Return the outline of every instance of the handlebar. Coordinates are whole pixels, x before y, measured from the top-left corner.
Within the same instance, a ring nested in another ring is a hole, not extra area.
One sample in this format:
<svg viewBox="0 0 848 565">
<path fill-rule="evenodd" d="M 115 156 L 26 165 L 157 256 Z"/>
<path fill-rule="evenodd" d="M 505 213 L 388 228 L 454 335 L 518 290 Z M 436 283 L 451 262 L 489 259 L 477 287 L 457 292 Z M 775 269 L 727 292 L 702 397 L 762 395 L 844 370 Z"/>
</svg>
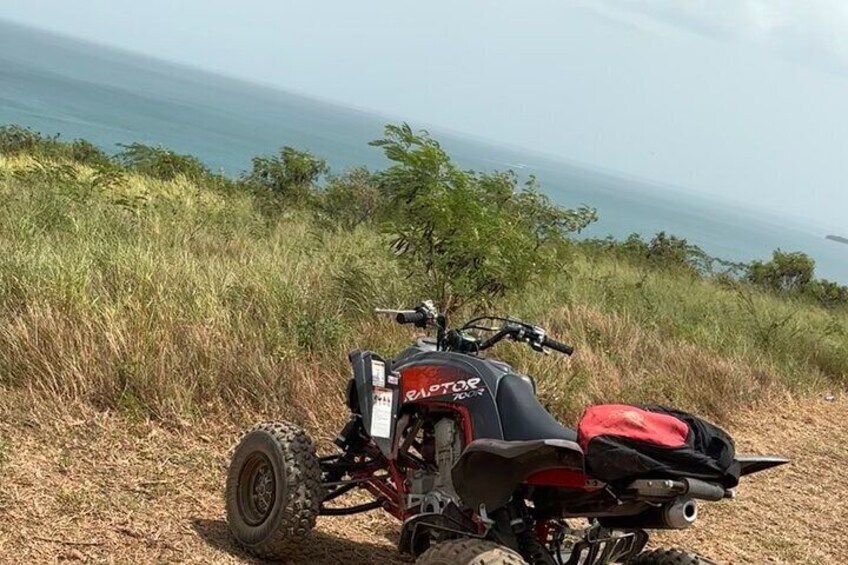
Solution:
<svg viewBox="0 0 848 565">
<path fill-rule="evenodd" d="M 458 330 L 448 330 L 446 317 L 438 312 L 432 301 L 426 301 L 413 309 L 401 310 L 376 309 L 376 313 L 393 315 L 398 324 L 414 324 L 421 329 L 435 326 L 438 330 L 437 342 L 441 349 L 464 352 L 478 352 L 490 348 L 505 338 L 525 343 L 536 351 L 545 352 L 545 348 L 569 355 L 574 354 L 574 348 L 564 343 L 548 337 L 543 328 L 511 318 L 491 316 L 483 316 L 472 319 Z M 463 332 L 472 330 L 495 333 L 481 342 L 476 338 L 463 338 Z M 481 322 L 499 322 L 501 327 L 482 326 Z"/>
<path fill-rule="evenodd" d="M 398 324 L 422 324 L 429 318 L 425 312 L 414 310 L 408 311 L 398 311 L 395 318 Z"/>
<path fill-rule="evenodd" d="M 574 353 L 574 348 L 566 344 L 546 336 L 545 332 L 542 328 L 535 326 L 516 320 L 506 319 L 504 325 L 496 333 L 479 345 L 479 350 L 484 350 L 493 346 L 505 338 L 509 338 L 516 341 L 525 342 L 530 345 L 533 349 L 540 352 L 544 352 L 544 348 L 548 348 L 570 356 Z"/>
<path fill-rule="evenodd" d="M 559 352 L 571 356 L 574 352 L 574 348 L 562 342 L 546 337 L 545 337 L 541 345 Z"/>
<path fill-rule="evenodd" d="M 413 309 L 399 310 L 376 308 L 375 312 L 379 314 L 386 314 L 394 316 L 397 324 L 414 324 L 419 328 L 426 328 L 435 325 L 444 331 L 445 320 L 443 315 L 439 314 L 434 304 L 430 301 L 426 301 Z"/>
</svg>

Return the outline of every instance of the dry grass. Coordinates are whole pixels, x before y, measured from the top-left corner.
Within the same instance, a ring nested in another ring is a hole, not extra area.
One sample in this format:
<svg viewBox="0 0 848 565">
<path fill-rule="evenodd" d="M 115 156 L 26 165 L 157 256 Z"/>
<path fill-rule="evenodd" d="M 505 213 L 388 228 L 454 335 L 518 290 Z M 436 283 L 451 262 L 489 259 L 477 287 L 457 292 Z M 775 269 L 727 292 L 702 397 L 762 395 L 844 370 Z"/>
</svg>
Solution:
<svg viewBox="0 0 848 565">
<path fill-rule="evenodd" d="M 551 332 L 570 336 L 578 346 L 578 353 L 566 362 L 559 356 L 532 356 L 523 351 L 523 364 L 531 374 L 541 375 L 540 388 L 542 397 L 561 417 L 573 421 L 586 404 L 608 402 L 658 402 L 696 411 L 722 420 L 726 419 L 741 406 L 749 406 L 758 399 L 766 398 L 780 387 L 780 374 L 764 361 L 752 361 L 730 354 L 722 356 L 702 345 L 664 336 L 658 330 L 643 326 L 626 314 L 606 313 L 585 304 L 553 310 L 541 318 Z"/>
<path fill-rule="evenodd" d="M 180 178 L 166 182 L 127 173 L 105 179 L 91 168 L 55 164 L 24 156 L 0 159 L 0 385 L 30 392 L 37 399 L 51 398 L 57 406 L 73 401 L 171 423 L 201 418 L 210 411 L 239 423 L 262 413 L 279 413 L 308 424 L 343 418 L 322 391 L 339 388 L 347 376 L 346 353 L 359 347 L 391 353 L 408 341 L 409 331 L 372 318 L 372 307 L 408 305 L 415 300 L 381 236 L 365 226 L 348 233 L 331 229 L 299 210 L 269 212 L 265 201 L 241 189 L 199 186 Z M 505 347 L 501 352 L 521 370 L 538 376 L 543 394 L 557 414 L 573 420 L 585 403 L 612 399 L 674 403 L 720 419 L 776 390 L 810 391 L 844 381 L 848 370 L 848 316 L 752 291 L 740 299 L 739 292 L 678 274 L 646 271 L 610 258 L 575 253 L 568 271 L 492 308 L 542 322 L 555 335 L 577 345 L 579 354 L 572 362 Z"/>
<path fill-rule="evenodd" d="M 165 420 L 191 418 L 210 409 L 238 414 L 297 404 L 295 390 L 321 361 L 321 379 L 337 384 L 345 371 L 343 351 L 352 347 L 369 326 L 349 323 L 348 286 L 365 293 L 368 289 L 340 276 L 373 267 L 378 275 L 392 275 L 392 265 L 385 260 L 375 266 L 373 256 L 381 257 L 380 241 L 368 233 L 345 234 L 317 231 L 308 219 L 296 213 L 266 219 L 246 194 L 210 193 L 181 181 L 144 183 L 134 176 L 113 190 L 94 190 L 85 171 L 75 180 L 46 178 L 31 172 L 22 179 L 9 173 L 0 179 L 0 353 L 0 384 L 30 390 L 37 398 L 53 397 L 57 404 L 75 400 Z M 392 292 L 392 284 L 380 286 Z"/>
</svg>

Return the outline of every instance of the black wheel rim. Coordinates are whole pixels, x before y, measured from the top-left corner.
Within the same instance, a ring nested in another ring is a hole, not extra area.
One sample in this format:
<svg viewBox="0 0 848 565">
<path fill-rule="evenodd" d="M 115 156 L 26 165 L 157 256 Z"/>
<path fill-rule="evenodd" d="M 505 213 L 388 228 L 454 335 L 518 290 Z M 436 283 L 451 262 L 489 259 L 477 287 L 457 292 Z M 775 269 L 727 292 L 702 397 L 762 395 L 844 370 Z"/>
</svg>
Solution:
<svg viewBox="0 0 848 565">
<path fill-rule="evenodd" d="M 272 464 L 266 455 L 261 453 L 254 453 L 249 456 L 245 462 L 240 473 L 238 485 L 239 494 L 238 498 L 239 508 L 243 518 L 248 525 L 255 526 L 265 521 L 273 509 L 276 497 L 276 481 Z"/>
</svg>

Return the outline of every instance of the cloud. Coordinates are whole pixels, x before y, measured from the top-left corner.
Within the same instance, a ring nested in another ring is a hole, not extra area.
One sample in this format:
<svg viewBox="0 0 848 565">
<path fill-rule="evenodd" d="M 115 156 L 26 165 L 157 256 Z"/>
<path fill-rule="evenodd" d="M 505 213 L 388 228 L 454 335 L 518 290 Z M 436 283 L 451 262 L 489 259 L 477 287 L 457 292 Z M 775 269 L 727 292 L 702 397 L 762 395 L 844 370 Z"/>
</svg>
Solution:
<svg viewBox="0 0 848 565">
<path fill-rule="evenodd" d="M 614 20 L 652 32 L 665 32 L 684 31 L 758 45 L 799 62 L 815 66 L 837 67 L 844 72 L 848 70 L 848 3 L 844 0 L 589 0 L 584 5 Z"/>
</svg>

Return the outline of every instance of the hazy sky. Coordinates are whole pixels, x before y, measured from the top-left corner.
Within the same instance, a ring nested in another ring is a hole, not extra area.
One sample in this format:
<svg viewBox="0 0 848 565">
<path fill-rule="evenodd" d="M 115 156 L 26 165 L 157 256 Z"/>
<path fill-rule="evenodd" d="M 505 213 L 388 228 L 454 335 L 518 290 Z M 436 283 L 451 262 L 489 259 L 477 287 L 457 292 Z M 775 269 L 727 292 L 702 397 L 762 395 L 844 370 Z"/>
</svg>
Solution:
<svg viewBox="0 0 848 565">
<path fill-rule="evenodd" d="M 836 227 L 845 227 L 848 213 L 848 3 L 843 0 L 683 0 L 503 1 L 497 0 L 359 1 L 199 0 L 130 2 L 119 0 L 0 0 L 0 17 L 277 86 L 377 112 L 552 154 L 562 158 L 679 186 Z"/>
</svg>

